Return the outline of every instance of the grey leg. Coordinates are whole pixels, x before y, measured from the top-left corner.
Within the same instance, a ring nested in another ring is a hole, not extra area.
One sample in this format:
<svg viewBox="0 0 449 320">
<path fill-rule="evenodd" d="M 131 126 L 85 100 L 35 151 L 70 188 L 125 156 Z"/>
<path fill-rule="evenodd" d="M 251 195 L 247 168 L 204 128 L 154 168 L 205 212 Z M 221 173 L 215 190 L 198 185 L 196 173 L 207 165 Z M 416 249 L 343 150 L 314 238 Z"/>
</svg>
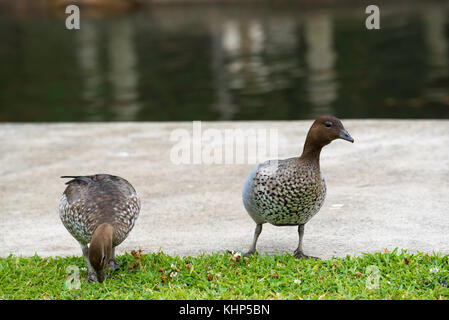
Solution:
<svg viewBox="0 0 449 320">
<path fill-rule="evenodd" d="M 244 256 L 248 256 L 254 254 L 256 250 L 256 244 L 259 236 L 262 231 L 262 224 L 257 224 L 256 227 L 254 235 L 253 242 L 249 251 L 248 252 L 244 254 Z"/>
<path fill-rule="evenodd" d="M 88 268 L 88 279 L 87 277 L 86 281 L 92 280 L 90 281 L 98 281 L 97 278 L 96 273 L 90 263 L 88 255 L 88 247 L 85 245 L 81 245 L 82 250 L 84 258 L 87 264 Z"/>
<path fill-rule="evenodd" d="M 317 260 L 315 259 L 319 259 L 316 257 L 308 256 L 303 253 L 302 245 L 302 241 L 304 233 L 304 224 L 302 224 L 298 226 L 298 232 L 299 238 L 298 247 L 294 252 L 295 257 L 299 259 L 307 259 L 311 258 Z"/>
<path fill-rule="evenodd" d="M 112 248 L 111 257 L 109 261 L 108 268 L 112 269 L 114 271 L 120 268 L 120 263 L 119 265 L 115 259 L 115 247 Z"/>
</svg>

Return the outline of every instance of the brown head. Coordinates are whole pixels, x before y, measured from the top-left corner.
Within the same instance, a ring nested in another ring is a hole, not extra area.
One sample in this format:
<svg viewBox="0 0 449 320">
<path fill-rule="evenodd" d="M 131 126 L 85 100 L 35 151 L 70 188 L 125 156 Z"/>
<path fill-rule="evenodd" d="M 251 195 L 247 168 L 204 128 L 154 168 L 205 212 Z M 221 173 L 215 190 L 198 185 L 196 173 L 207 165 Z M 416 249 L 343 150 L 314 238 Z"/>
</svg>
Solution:
<svg viewBox="0 0 449 320">
<path fill-rule="evenodd" d="M 98 281 L 101 283 L 105 280 L 105 270 L 108 266 L 112 251 L 113 229 L 111 225 L 107 223 L 103 223 L 97 227 L 92 237 L 90 245 L 88 251 L 89 260 L 92 266 L 96 273 Z"/>
<path fill-rule="evenodd" d="M 336 139 L 342 139 L 352 143 L 355 141 L 346 130 L 343 125 L 341 121 L 337 118 L 332 116 L 321 116 L 315 120 L 308 132 L 304 146 L 302 157 L 319 158 L 319 155 L 322 148 Z"/>
</svg>

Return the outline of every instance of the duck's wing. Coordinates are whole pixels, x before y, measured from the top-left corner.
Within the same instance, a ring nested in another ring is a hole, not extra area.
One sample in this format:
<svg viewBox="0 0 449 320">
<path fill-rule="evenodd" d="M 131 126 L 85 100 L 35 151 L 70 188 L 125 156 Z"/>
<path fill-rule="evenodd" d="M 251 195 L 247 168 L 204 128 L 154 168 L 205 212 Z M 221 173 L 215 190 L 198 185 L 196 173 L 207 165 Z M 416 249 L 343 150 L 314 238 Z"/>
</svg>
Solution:
<svg viewBox="0 0 449 320">
<path fill-rule="evenodd" d="M 253 167 L 246 179 L 244 185 L 243 191 L 244 195 L 249 196 L 253 189 L 254 188 L 255 180 L 259 180 L 262 177 L 269 177 L 277 174 L 279 169 L 283 166 L 290 161 L 291 161 L 297 158 L 288 158 L 290 159 L 274 160 L 269 160 L 259 164 Z"/>
<path fill-rule="evenodd" d="M 94 176 L 61 176 L 61 178 L 70 178 L 72 179 L 65 183 L 67 186 L 62 196 L 65 197 L 65 200 L 69 206 L 76 203 L 80 203 L 80 200 L 83 200 L 83 202 L 88 199 L 89 192 L 89 188 L 94 182 Z"/>
<path fill-rule="evenodd" d="M 279 175 L 283 174 L 282 173 L 282 171 L 290 162 L 298 160 L 294 157 L 292 158 L 276 160 L 269 160 L 258 165 L 257 168 L 254 173 L 253 178 L 258 178 L 265 177 L 267 178 Z"/>
<path fill-rule="evenodd" d="M 88 201 L 89 189 L 89 184 L 91 184 L 91 179 L 87 176 L 63 176 L 63 178 L 71 178 L 73 179 L 67 182 L 67 186 L 61 197 L 59 208 L 59 213 L 63 224 L 74 238 L 84 246 L 90 242 L 91 235 L 95 229 L 97 216 L 95 211 L 98 208 L 90 206 Z"/>
<path fill-rule="evenodd" d="M 103 197 L 110 195 L 112 197 L 128 197 L 137 195 L 136 191 L 128 181 L 120 177 L 107 174 L 95 174 L 97 175 L 75 176 L 61 176 L 61 178 L 72 178 L 64 184 L 69 185 L 64 192 L 69 199 L 75 201 L 84 196 L 85 199 L 95 196 L 99 192 L 103 193 Z"/>
<path fill-rule="evenodd" d="M 265 190 L 265 185 L 269 179 L 274 178 L 282 171 L 282 167 L 286 165 L 290 161 L 292 161 L 297 158 L 289 158 L 291 159 L 274 160 L 270 160 L 259 164 L 253 167 L 246 179 L 244 183 L 242 195 L 242 199 L 245 207 L 247 211 L 254 220 L 258 223 L 264 222 L 264 219 L 260 216 L 258 212 L 257 205 L 254 198 L 257 190 Z"/>
</svg>

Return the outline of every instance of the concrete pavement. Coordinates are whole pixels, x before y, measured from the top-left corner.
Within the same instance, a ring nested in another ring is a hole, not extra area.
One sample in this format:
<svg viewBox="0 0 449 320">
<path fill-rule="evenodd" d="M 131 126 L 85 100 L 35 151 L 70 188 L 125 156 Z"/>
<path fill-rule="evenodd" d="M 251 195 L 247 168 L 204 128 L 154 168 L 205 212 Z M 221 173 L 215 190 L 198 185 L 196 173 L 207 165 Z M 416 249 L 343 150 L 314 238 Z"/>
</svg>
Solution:
<svg viewBox="0 0 449 320">
<path fill-rule="evenodd" d="M 108 173 L 122 176 L 132 183 L 142 198 L 142 211 L 134 229 L 118 249 L 118 253 L 140 248 L 145 252 L 160 250 L 175 255 L 196 255 L 202 252 L 213 252 L 229 250 L 246 251 L 250 246 L 255 225 L 245 211 L 241 201 L 241 191 L 244 181 L 252 166 L 247 164 L 197 165 L 189 164 L 175 165 L 170 160 L 170 153 L 175 143 L 170 140 L 170 134 L 177 129 L 192 131 L 192 122 L 177 123 L 0 124 L 0 256 L 4 257 L 10 254 L 29 256 L 36 252 L 43 256 L 82 255 L 79 246 L 61 224 L 58 213 L 59 200 L 65 186 L 61 175 Z M 304 253 L 324 258 L 357 254 L 401 247 L 412 252 L 416 251 L 449 253 L 449 120 L 343 120 L 344 125 L 355 139 L 354 145 L 338 139 L 326 147 L 321 154 L 321 166 L 327 182 L 327 198 L 322 209 L 306 226 L 304 240 Z M 278 130 L 280 159 L 299 155 L 311 121 L 291 121 L 287 122 L 202 122 L 203 129 L 261 128 Z M 281 254 L 285 251 L 291 252 L 297 247 L 297 232 L 295 227 L 276 227 L 266 224 L 257 244 L 260 253 Z"/>
</svg>

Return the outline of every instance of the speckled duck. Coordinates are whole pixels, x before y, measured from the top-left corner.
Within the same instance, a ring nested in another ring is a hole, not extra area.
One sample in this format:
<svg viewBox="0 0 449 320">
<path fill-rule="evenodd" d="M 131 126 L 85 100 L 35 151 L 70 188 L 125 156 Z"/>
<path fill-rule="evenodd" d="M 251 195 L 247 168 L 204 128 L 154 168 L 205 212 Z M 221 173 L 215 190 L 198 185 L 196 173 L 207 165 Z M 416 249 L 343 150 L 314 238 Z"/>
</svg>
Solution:
<svg viewBox="0 0 449 320">
<path fill-rule="evenodd" d="M 303 253 L 302 242 L 304 231 L 304 226 L 320 209 L 324 201 L 326 193 L 326 185 L 320 170 L 320 157 L 321 149 L 335 139 L 343 139 L 353 143 L 354 141 L 338 118 L 331 116 L 321 116 L 315 120 L 308 132 L 301 156 L 282 160 L 271 160 L 255 166 L 247 177 L 244 185 L 242 198 L 246 210 L 256 224 L 253 242 L 250 249 L 245 255 L 255 254 L 257 241 L 262 229 L 262 225 L 267 222 L 276 226 L 298 226 L 299 242 L 294 254 L 298 258 L 311 258 Z"/>
<path fill-rule="evenodd" d="M 140 199 L 132 185 L 124 179 L 117 176 L 105 174 L 98 174 L 89 176 L 64 176 L 60 178 L 71 178 L 61 198 L 59 212 L 63 224 L 70 233 L 80 244 L 88 269 L 89 274 L 87 280 L 103 282 L 105 278 L 105 268 L 116 270 L 119 266 L 115 259 L 115 247 L 123 242 L 133 227 L 140 211 Z"/>
</svg>

